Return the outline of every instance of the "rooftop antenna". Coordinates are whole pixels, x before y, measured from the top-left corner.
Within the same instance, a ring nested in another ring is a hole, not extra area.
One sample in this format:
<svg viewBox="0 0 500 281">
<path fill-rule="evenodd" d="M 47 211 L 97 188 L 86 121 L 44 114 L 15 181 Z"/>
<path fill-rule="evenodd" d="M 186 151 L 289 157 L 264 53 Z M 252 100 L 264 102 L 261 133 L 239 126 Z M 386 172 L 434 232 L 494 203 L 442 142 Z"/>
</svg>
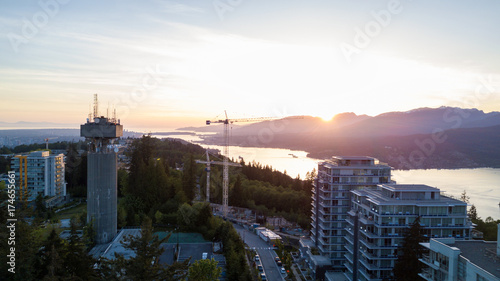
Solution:
<svg viewBox="0 0 500 281">
<path fill-rule="evenodd" d="M 106 118 L 109 119 L 109 103 L 108 101 L 107 111 Z"/>
<path fill-rule="evenodd" d="M 94 95 L 94 106 L 93 115 L 94 119 L 99 117 L 98 110 L 98 97 L 97 93 L 95 94 Z"/>
<path fill-rule="evenodd" d="M 116 115 L 116 108 L 114 108 L 113 111 L 113 122 L 117 123 L 115 122 L 117 122 Z"/>
</svg>

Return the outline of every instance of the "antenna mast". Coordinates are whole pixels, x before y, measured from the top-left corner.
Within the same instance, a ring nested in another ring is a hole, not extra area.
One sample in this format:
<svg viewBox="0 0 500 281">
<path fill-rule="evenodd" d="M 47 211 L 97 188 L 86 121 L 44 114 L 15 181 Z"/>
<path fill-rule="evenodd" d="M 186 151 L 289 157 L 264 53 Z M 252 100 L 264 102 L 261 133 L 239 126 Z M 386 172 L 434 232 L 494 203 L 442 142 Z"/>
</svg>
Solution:
<svg viewBox="0 0 500 281">
<path fill-rule="evenodd" d="M 94 94 L 94 106 L 93 117 L 95 118 L 99 117 L 98 110 L 98 95 L 96 94 Z"/>
</svg>

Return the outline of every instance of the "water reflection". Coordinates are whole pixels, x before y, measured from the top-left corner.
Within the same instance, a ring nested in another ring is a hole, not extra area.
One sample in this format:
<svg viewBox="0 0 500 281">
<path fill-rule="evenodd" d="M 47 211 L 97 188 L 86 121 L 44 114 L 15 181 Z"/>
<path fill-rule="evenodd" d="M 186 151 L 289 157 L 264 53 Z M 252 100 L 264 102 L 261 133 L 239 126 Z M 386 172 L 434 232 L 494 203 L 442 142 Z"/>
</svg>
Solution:
<svg viewBox="0 0 500 281">
<path fill-rule="evenodd" d="M 494 219 L 500 219 L 500 190 L 499 186 L 500 180 L 500 169 L 484 168 L 477 169 L 466 169 L 444 170 L 446 169 L 414 170 L 406 171 L 396 170 L 392 171 L 392 178 L 402 184 L 424 184 L 439 188 L 441 191 L 458 198 L 465 189 L 469 197 L 470 195 L 470 204 L 475 204 L 479 216 L 485 220 L 489 215 Z M 244 147 L 230 146 L 229 150 L 231 158 L 238 159 L 242 156 L 247 163 L 253 161 L 259 162 L 264 165 L 270 165 L 275 169 L 284 172 L 293 177 L 299 175 L 303 180 L 307 172 L 317 169 L 318 162 L 323 160 L 308 158 L 306 151 L 299 151 L 283 149 Z M 174 136 L 155 136 L 159 138 L 172 137 L 179 138 L 192 142 L 197 142 L 202 140 L 199 135 L 176 135 Z M 199 144 L 206 148 L 212 148 L 222 150 L 222 146 Z"/>
</svg>

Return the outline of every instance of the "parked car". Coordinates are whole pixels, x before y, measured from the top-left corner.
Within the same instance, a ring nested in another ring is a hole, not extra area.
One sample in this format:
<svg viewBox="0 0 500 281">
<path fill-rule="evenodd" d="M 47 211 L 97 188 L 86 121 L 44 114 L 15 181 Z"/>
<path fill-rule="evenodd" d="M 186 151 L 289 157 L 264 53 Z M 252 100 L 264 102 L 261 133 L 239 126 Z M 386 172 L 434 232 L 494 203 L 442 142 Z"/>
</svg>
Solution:
<svg viewBox="0 0 500 281">
<path fill-rule="evenodd" d="M 267 279 L 266 275 L 263 273 L 260 274 L 261 280 L 266 281 Z"/>
<path fill-rule="evenodd" d="M 263 272 L 263 268 L 262 265 L 258 265 L 257 268 L 259 272 Z"/>
<path fill-rule="evenodd" d="M 259 261 L 260 259 L 259 255 L 256 254 L 254 258 L 255 261 Z"/>
<path fill-rule="evenodd" d="M 281 272 L 282 274 L 286 274 L 286 271 L 284 267 L 281 267 Z"/>
</svg>

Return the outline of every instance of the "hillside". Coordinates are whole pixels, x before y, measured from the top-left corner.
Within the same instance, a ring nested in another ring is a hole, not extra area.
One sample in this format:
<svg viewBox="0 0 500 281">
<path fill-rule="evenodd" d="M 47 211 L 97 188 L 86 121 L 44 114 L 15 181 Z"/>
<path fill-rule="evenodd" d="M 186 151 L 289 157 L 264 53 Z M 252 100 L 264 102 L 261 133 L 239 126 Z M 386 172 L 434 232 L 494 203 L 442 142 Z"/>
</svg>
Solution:
<svg viewBox="0 0 500 281">
<path fill-rule="evenodd" d="M 500 167 L 500 147 L 496 144 L 500 143 L 500 112 L 485 113 L 476 109 L 465 109 L 446 107 L 434 108 L 423 108 L 406 112 L 394 112 L 382 114 L 374 117 L 360 116 L 350 113 L 338 115 L 328 122 L 312 117 L 306 117 L 302 119 L 287 119 L 262 122 L 233 129 L 231 133 L 231 145 L 297 149 L 309 152 L 311 157 L 326 158 L 335 155 L 368 155 L 376 157 L 398 169 L 433 168 Z M 207 143 L 221 144 L 222 139 L 220 134 L 205 139 Z"/>
</svg>

